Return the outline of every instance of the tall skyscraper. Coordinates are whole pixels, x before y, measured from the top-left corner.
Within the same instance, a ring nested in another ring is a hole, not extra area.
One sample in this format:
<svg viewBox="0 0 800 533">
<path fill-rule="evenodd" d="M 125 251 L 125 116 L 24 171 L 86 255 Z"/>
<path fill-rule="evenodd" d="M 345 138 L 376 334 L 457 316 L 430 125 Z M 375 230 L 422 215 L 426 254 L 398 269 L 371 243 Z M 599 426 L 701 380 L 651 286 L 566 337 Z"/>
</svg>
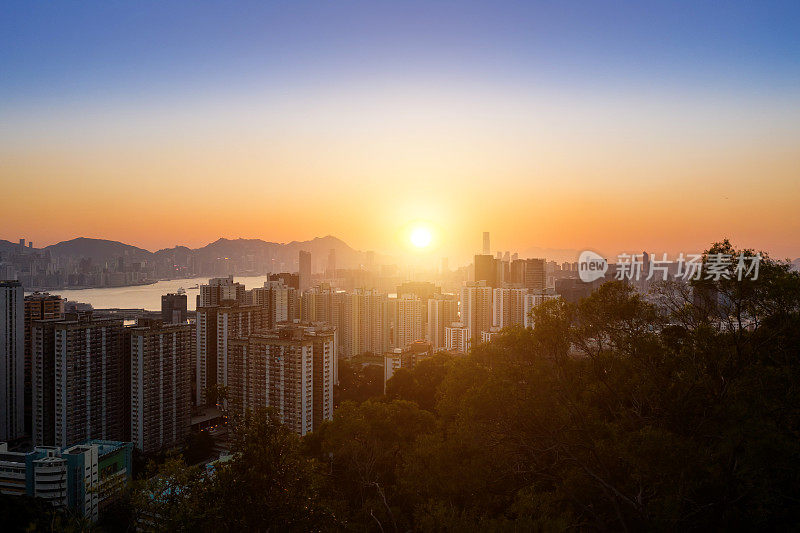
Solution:
<svg viewBox="0 0 800 533">
<path fill-rule="evenodd" d="M 490 242 L 490 236 L 489 232 L 483 232 L 483 245 L 482 254 L 485 255 L 490 255 L 491 253 Z"/>
<path fill-rule="evenodd" d="M 336 250 L 332 248 L 329 250 L 327 266 L 326 271 L 326 276 L 329 278 L 334 278 L 336 275 Z"/>
<path fill-rule="evenodd" d="M 525 265 L 524 284 L 527 289 L 536 290 L 545 290 L 547 287 L 547 268 L 545 259 L 538 258 L 534 259 L 525 259 Z"/>
<path fill-rule="evenodd" d="M 478 340 L 481 338 L 481 332 L 490 330 L 493 321 L 492 310 L 492 287 L 488 286 L 483 280 L 479 282 L 467 282 L 460 288 L 461 319 L 462 325 L 470 330 L 470 338 Z"/>
<path fill-rule="evenodd" d="M 390 304 L 396 306 L 393 341 L 392 347 L 402 349 L 418 341 L 423 341 L 425 336 L 423 314 L 423 301 L 415 295 L 409 294 L 402 294 Z"/>
<path fill-rule="evenodd" d="M 33 351 L 31 333 L 33 321 L 37 320 L 56 319 L 63 318 L 65 304 L 65 300 L 58 296 L 47 293 L 36 292 L 25 297 L 25 432 L 29 435 L 32 431 L 32 395 L 33 387 L 32 382 L 33 370 L 32 355 Z"/>
<path fill-rule="evenodd" d="M 64 318 L 49 319 L 32 321 L 31 327 L 32 373 L 32 426 L 31 431 L 32 441 L 35 446 L 55 446 L 55 377 L 56 373 L 55 360 L 55 328 Z"/>
<path fill-rule="evenodd" d="M 343 356 L 349 357 L 369 352 L 375 354 L 381 354 L 388 350 L 390 338 L 389 321 L 389 303 L 386 295 L 376 290 L 357 289 L 348 293 L 339 293 L 340 322 L 342 333 L 340 341 L 340 351 Z"/>
<path fill-rule="evenodd" d="M 427 339 L 430 343 L 434 351 L 442 350 L 446 349 L 445 332 L 445 327 L 449 326 L 454 322 L 458 321 L 458 300 L 455 296 L 438 294 L 427 301 L 428 314 L 427 335 Z"/>
<path fill-rule="evenodd" d="M 66 315 L 65 320 L 55 321 L 54 360 L 54 385 L 55 389 L 54 416 L 55 421 L 54 438 L 56 446 L 67 446 L 90 439 L 98 439 L 128 441 L 130 428 L 130 360 L 129 351 L 125 349 L 125 331 L 122 320 L 110 319 L 94 319 L 91 312 Z"/>
<path fill-rule="evenodd" d="M 25 351 L 24 292 L 21 283 L 17 281 L 0 281 L 0 377 L 0 441 L 15 440 L 24 434 L 25 390 Z"/>
<path fill-rule="evenodd" d="M 161 296 L 161 318 L 164 323 L 169 324 L 185 324 L 187 320 L 187 295 L 179 291 L 178 293 L 169 293 Z"/>
<path fill-rule="evenodd" d="M 312 285 L 312 271 L 311 252 L 302 250 L 299 253 L 299 288 L 301 292 L 309 289 Z"/>
<path fill-rule="evenodd" d="M 196 312 L 195 402 L 199 405 L 205 405 L 207 401 L 207 391 L 218 384 L 225 385 L 227 373 L 227 348 L 229 339 L 248 334 L 265 326 L 266 309 L 261 305 L 248 305 L 253 296 L 248 294 L 243 284 L 233 283 L 233 277 L 211 279 L 208 285 L 202 285 Z"/>
<path fill-rule="evenodd" d="M 230 349 L 230 368 L 228 396 L 231 409 L 238 412 L 250 409 L 273 407 L 283 423 L 302 436 L 316 429 L 323 420 L 331 420 L 333 411 L 334 355 L 334 332 L 332 328 L 287 325 L 270 332 L 253 333 L 245 337 L 231 340 Z"/>
<path fill-rule="evenodd" d="M 138 319 L 136 326 L 130 329 L 131 387 L 131 440 L 140 451 L 150 453 L 169 448 L 181 443 L 189 433 L 191 410 L 191 341 L 192 327 L 188 324 L 169 324 L 159 320 Z"/>
<path fill-rule="evenodd" d="M 297 297 L 296 290 L 284 284 L 283 280 L 269 281 L 264 282 L 264 286 L 252 289 L 251 304 L 264 308 L 263 327 L 269 329 L 274 328 L 277 324 L 293 320 L 293 304 Z"/>
<path fill-rule="evenodd" d="M 479 282 L 484 281 L 488 286 L 493 287 L 498 286 L 498 272 L 497 261 L 492 255 L 474 255 L 474 281 Z"/>
</svg>

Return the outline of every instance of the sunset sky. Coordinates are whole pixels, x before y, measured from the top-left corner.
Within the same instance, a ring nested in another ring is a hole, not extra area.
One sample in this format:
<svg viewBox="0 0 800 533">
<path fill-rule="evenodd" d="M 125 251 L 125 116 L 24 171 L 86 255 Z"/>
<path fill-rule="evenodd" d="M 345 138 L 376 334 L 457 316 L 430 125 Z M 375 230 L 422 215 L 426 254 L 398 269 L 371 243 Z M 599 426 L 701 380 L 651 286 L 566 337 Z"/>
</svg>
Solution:
<svg viewBox="0 0 800 533">
<path fill-rule="evenodd" d="M 494 248 L 521 252 L 535 248 L 694 252 L 727 235 L 738 245 L 763 248 L 780 257 L 800 257 L 800 1 L 783 2 L 348 2 L 4 2 L 0 14 L 0 239 L 26 238 L 41 246 L 78 236 L 114 239 L 154 250 L 179 244 L 201 246 L 220 237 L 246 237 L 285 242 L 333 234 L 357 249 L 401 252 L 409 226 L 421 220 L 435 229 L 434 255 L 460 256 L 479 250 L 481 231 L 491 231 Z"/>
</svg>

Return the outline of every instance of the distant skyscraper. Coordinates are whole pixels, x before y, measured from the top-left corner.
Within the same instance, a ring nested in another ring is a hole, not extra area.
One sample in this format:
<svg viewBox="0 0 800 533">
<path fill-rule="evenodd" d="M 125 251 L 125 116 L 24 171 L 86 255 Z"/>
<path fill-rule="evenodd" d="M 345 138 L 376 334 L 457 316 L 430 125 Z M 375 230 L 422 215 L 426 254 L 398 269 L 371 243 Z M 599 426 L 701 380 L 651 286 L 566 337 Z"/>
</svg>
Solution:
<svg viewBox="0 0 800 533">
<path fill-rule="evenodd" d="M 471 339 L 479 340 L 482 331 L 488 331 L 492 326 L 493 319 L 492 314 L 492 287 L 488 286 L 484 281 L 471 283 L 469 281 L 462 286 L 460 292 L 461 314 L 461 321 L 464 327 L 469 328 Z"/>
<path fill-rule="evenodd" d="M 428 312 L 427 339 L 430 343 L 434 351 L 442 350 L 446 349 L 445 328 L 458 320 L 458 301 L 456 297 L 451 295 L 442 295 L 440 294 L 435 296 L 427 301 Z"/>
<path fill-rule="evenodd" d="M 329 278 L 334 278 L 336 275 L 336 250 L 332 248 L 329 250 L 327 266 L 326 271 L 326 276 Z"/>
<path fill-rule="evenodd" d="M 20 281 L 0 281 L 0 377 L 0 441 L 9 441 L 20 437 L 24 434 L 25 380 L 25 352 L 24 291 Z"/>
<path fill-rule="evenodd" d="M 489 255 L 491 254 L 490 243 L 490 236 L 489 232 L 483 232 L 483 245 L 482 254 L 485 255 Z"/>
<path fill-rule="evenodd" d="M 312 273 L 311 252 L 302 250 L 299 253 L 299 287 L 301 292 L 310 288 L 312 284 Z"/>
<path fill-rule="evenodd" d="M 547 267 L 545 259 L 527 259 L 525 262 L 525 266 L 524 283 L 526 288 L 534 290 L 544 290 L 547 286 Z"/>
<path fill-rule="evenodd" d="M 168 324 L 161 321 L 140 319 L 135 327 L 130 328 L 131 388 L 131 440 L 139 450 L 149 453 L 180 445 L 189 434 L 191 409 L 191 343 L 192 327 L 188 324 Z"/>
<path fill-rule="evenodd" d="M 161 300 L 161 318 L 164 323 L 169 324 L 185 324 L 187 320 L 187 297 L 185 293 L 178 292 L 162 295 Z"/>
<path fill-rule="evenodd" d="M 404 348 L 415 342 L 424 340 L 423 301 L 417 296 L 410 294 L 402 294 L 391 304 L 396 305 L 394 339 L 393 348 Z"/>
<path fill-rule="evenodd" d="M 491 255 L 476 255 L 474 258 L 474 281 L 476 282 L 485 281 L 488 286 L 492 287 L 496 287 L 498 284 L 497 260 Z"/>
</svg>

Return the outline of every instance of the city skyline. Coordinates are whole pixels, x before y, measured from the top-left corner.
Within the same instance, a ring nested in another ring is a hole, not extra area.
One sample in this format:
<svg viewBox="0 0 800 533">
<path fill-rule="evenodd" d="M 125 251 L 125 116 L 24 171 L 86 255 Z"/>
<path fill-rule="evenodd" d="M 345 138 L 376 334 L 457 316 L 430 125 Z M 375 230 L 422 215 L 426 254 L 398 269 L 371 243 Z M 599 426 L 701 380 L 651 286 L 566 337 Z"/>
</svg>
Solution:
<svg viewBox="0 0 800 533">
<path fill-rule="evenodd" d="M 800 11 L 795 3 L 713 5 L 702 3 L 570 6 L 536 3 L 496 9 L 478 3 L 423 5 L 280 6 L 273 4 L 188 7 L 180 2 L 141 10 L 131 6 L 86 3 L 53 10 L 12 1 L 0 28 L 0 66 L 7 75 L 0 89 L 0 177 L 7 195 L 32 199 L 3 206 L 0 223 L 10 237 L 23 234 L 35 242 L 52 243 L 81 235 L 118 240 L 151 249 L 173 246 L 176 234 L 189 246 L 200 246 L 221 236 L 262 238 L 282 242 L 335 234 L 357 249 L 407 254 L 406 227 L 422 219 L 437 229 L 440 257 L 479 249 L 472 236 L 489 228 L 499 249 L 524 250 L 532 246 L 554 249 L 697 251 L 722 235 L 744 247 L 763 247 L 778 257 L 798 257 L 800 163 L 795 155 L 800 142 L 800 71 L 796 25 Z"/>
</svg>

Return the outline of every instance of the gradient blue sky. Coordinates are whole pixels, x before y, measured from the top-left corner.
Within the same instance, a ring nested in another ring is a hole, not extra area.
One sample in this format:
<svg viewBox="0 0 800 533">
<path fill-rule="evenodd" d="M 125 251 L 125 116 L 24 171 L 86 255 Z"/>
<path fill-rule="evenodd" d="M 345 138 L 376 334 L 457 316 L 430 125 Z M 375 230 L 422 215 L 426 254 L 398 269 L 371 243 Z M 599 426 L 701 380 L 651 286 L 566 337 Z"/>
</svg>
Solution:
<svg viewBox="0 0 800 533">
<path fill-rule="evenodd" d="M 797 214 L 800 125 L 800 2 L 5 2 L 0 12 L 0 180 L 22 203 L 0 215 L 4 239 L 25 235 L 43 244 L 92 232 L 153 248 L 184 242 L 198 245 L 222 235 L 288 240 L 332 233 L 361 248 L 382 249 L 382 240 L 412 219 L 430 220 L 453 247 L 477 247 L 479 229 L 492 229 L 502 248 L 551 247 L 690 249 L 724 235 L 786 255 L 800 255 Z M 129 221 L 139 212 L 149 219 L 169 211 L 169 200 L 191 200 L 184 193 L 198 189 L 195 205 L 210 203 L 219 180 L 248 195 L 236 215 L 223 209 L 194 221 L 190 204 L 179 210 L 172 233 Z M 341 201 L 339 208 L 289 227 L 284 210 L 266 214 L 269 197 L 290 191 L 285 184 L 296 179 L 313 198 L 304 202 L 321 209 L 325 200 Z M 620 218 L 624 203 L 594 203 L 600 188 L 635 205 L 662 196 L 666 204 L 650 209 L 656 220 L 637 230 Z M 774 203 L 767 221 L 749 225 L 730 222 L 731 209 L 746 209 L 752 199 Z M 143 186 L 127 193 L 137 209 L 100 209 L 97 185 L 113 196 L 139 177 Z M 69 224 L 38 216 L 32 197 L 49 206 L 67 206 L 77 214 Z M 372 225 L 353 214 L 361 203 L 384 203 L 389 195 L 401 206 L 386 216 L 367 209 Z M 551 234 L 535 229 L 554 217 L 570 218 L 572 209 L 586 212 L 576 225 Z M 709 197 L 680 206 L 680 190 L 707 179 Z M 537 220 L 517 197 L 551 203 Z M 702 232 L 670 217 L 689 217 L 701 210 Z M 763 169 L 765 175 L 731 175 L 730 169 Z M 727 194 L 715 194 L 727 175 L 733 180 Z M 57 185 L 65 180 L 80 180 L 77 189 Z M 85 212 L 108 221 L 100 229 Z M 458 189 L 455 200 L 441 198 Z M 756 192 L 751 180 L 764 182 Z"/>
</svg>

